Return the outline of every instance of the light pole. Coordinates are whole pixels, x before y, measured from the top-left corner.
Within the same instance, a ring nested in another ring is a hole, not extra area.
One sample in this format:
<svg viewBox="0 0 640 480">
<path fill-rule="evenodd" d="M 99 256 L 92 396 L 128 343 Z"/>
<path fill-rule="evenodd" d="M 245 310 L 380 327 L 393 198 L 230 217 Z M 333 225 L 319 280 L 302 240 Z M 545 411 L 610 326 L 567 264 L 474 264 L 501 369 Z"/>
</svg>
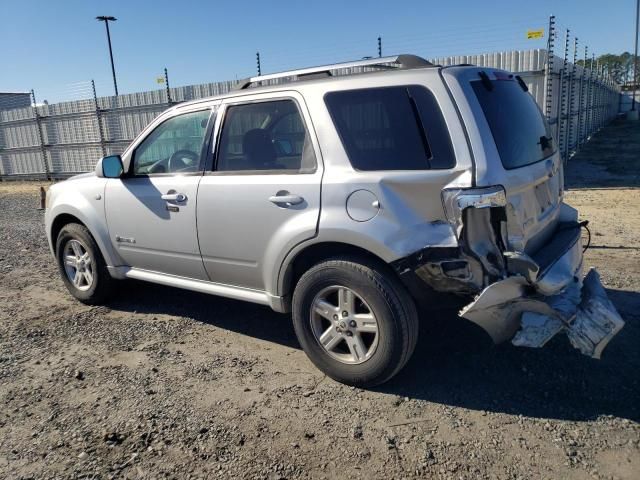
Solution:
<svg viewBox="0 0 640 480">
<path fill-rule="evenodd" d="M 105 22 L 107 36 L 109 49 L 110 58 L 113 78 L 114 84 L 115 96 L 118 96 L 118 91 L 114 64 L 112 50 L 111 41 L 110 37 L 109 24 L 108 26 L 109 21 L 116 21 L 117 19 L 112 16 L 97 16 L 96 20 Z"/>
<path fill-rule="evenodd" d="M 632 111 L 636 110 L 635 109 L 635 99 L 637 88 L 637 82 L 638 78 L 637 75 L 638 53 L 638 36 L 639 32 L 640 10 L 640 0 L 637 0 L 636 11 L 636 17 L 635 41 L 634 64 L 633 74 L 633 78 L 632 85 L 633 83 L 632 104 Z"/>
</svg>

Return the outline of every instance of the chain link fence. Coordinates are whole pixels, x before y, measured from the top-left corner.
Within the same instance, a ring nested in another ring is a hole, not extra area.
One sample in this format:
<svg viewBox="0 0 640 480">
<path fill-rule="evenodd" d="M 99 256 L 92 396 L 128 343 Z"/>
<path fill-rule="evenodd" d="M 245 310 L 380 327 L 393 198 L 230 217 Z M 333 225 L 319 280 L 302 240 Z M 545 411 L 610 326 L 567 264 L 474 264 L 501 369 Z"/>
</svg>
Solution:
<svg viewBox="0 0 640 480">
<path fill-rule="evenodd" d="M 91 171 L 101 156 L 122 153 L 126 147 L 151 120 L 171 105 L 181 102 L 223 94 L 231 90 L 236 82 L 230 81 L 171 88 L 167 86 L 163 89 L 109 97 L 97 97 L 93 81 L 86 85 L 83 93 L 84 99 L 48 105 L 37 105 L 33 94 L 31 107 L 0 111 L 0 179 L 21 179 L 64 178 L 74 174 Z M 592 58 L 588 60 L 585 48 L 582 65 L 578 64 L 578 41 L 574 38 L 572 43 L 569 30 L 561 37 L 557 34 L 555 17 L 549 19 L 547 49 L 518 50 L 475 55 L 442 57 L 431 59 L 433 63 L 442 65 L 469 64 L 518 72 L 528 86 L 531 93 L 551 124 L 562 155 L 565 161 L 594 133 L 618 114 L 621 89 L 604 75 Z M 562 47 L 558 50 L 559 39 Z"/>
</svg>

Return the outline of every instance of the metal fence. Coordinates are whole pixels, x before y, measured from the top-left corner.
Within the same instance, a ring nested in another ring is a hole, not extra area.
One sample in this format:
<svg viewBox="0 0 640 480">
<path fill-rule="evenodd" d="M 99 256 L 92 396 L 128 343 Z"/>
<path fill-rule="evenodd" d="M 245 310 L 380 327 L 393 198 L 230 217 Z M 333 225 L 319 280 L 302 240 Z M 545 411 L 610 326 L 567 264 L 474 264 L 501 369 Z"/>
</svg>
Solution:
<svg viewBox="0 0 640 480">
<path fill-rule="evenodd" d="M 104 155 L 121 153 L 132 139 L 156 116 L 169 106 L 180 102 L 227 93 L 236 82 L 228 81 L 164 89 L 110 97 L 96 97 L 93 81 L 89 99 L 12 110 L 0 111 L 0 179 L 35 178 L 61 178 L 93 169 L 98 159 Z M 618 114 L 620 89 L 606 78 L 593 62 L 586 69 L 577 64 L 578 39 L 573 42 L 573 59 L 568 58 L 571 48 L 568 30 L 563 40 L 563 57 L 555 55 L 557 39 L 553 17 L 550 18 L 547 49 L 509 51 L 478 55 L 435 58 L 431 62 L 442 65 L 469 64 L 518 72 L 529 87 L 529 91 L 549 120 L 565 162 L 595 132 Z M 584 65 L 589 64 L 585 48 Z"/>
<path fill-rule="evenodd" d="M 135 136 L 154 118 L 171 105 L 185 101 L 217 95 L 228 92 L 236 82 L 219 82 L 107 97 L 96 97 L 94 87 L 92 98 L 82 100 L 10 110 L 0 111 L 0 174 L 4 179 L 15 178 L 62 178 L 75 174 L 92 170 L 98 159 L 105 155 L 121 153 Z"/>
</svg>

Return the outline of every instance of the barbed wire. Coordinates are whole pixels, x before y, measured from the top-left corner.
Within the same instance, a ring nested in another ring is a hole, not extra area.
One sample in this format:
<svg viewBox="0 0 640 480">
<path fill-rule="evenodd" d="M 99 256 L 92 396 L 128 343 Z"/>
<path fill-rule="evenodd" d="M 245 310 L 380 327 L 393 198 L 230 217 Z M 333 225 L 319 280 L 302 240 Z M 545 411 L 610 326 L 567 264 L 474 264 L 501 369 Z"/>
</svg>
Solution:
<svg viewBox="0 0 640 480">
<path fill-rule="evenodd" d="M 504 50 L 527 50 L 547 47 L 549 16 L 536 16 L 531 18 L 522 18 L 507 22 L 500 22 L 470 26 L 447 26 L 430 23 L 425 26 L 424 30 L 389 34 L 382 33 L 382 56 L 403 53 L 413 53 L 430 59 L 449 56 L 473 55 L 483 53 L 489 54 Z M 290 51 L 290 43 L 274 43 L 266 47 L 255 48 L 260 52 L 262 73 L 270 73 L 314 65 L 335 63 L 378 56 L 377 34 L 367 38 L 359 38 L 342 41 L 337 39 L 326 41 L 297 42 L 295 51 Z M 66 84 L 47 91 L 47 98 L 37 98 L 39 105 L 46 100 L 60 102 L 92 99 L 93 93 L 90 79 Z M 569 28 L 570 44 L 568 56 L 572 58 L 573 39 L 578 36 L 580 50 L 589 43 L 581 40 L 580 34 L 555 18 L 556 44 L 555 55 L 562 57 L 565 31 Z M 251 67 L 255 53 L 247 47 L 247 68 L 233 74 L 235 80 L 257 75 L 256 69 Z M 94 83 L 98 96 L 113 96 L 113 85 L 105 79 L 99 79 Z M 527 39 L 527 29 L 541 29 L 545 32 L 542 39 Z M 164 84 L 159 84 L 148 91 L 165 89 Z M 235 45 L 249 47 L 251 41 L 247 40 Z M 160 76 L 161 68 L 150 76 Z M 590 54 L 595 51 L 589 47 Z"/>
<path fill-rule="evenodd" d="M 383 54 L 426 52 L 430 56 L 455 55 L 464 48 L 472 47 L 474 53 L 491 48 L 496 48 L 503 45 L 510 49 L 531 48 L 543 48 L 546 44 L 546 40 L 527 40 L 525 27 L 546 29 L 548 18 L 540 17 L 539 19 L 489 25 L 469 28 L 458 27 L 441 31 L 434 29 L 425 32 L 388 36 L 382 35 Z M 292 54 L 283 49 L 261 49 L 260 52 L 264 71 L 271 71 L 298 66 L 304 61 L 308 65 L 326 61 L 332 63 L 341 59 L 352 59 L 364 56 L 377 56 L 377 36 L 367 40 L 362 40 L 330 44 L 308 45 L 301 52 Z M 514 42 L 519 43 L 514 48 Z"/>
</svg>

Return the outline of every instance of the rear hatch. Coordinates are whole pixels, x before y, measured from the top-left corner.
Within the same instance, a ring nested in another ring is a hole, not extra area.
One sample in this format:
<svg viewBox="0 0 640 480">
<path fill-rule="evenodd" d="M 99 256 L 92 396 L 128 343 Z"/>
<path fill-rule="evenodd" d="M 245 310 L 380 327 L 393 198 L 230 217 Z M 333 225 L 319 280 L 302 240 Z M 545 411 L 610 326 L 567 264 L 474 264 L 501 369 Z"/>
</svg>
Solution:
<svg viewBox="0 0 640 480">
<path fill-rule="evenodd" d="M 563 176 L 561 160 L 547 122 L 523 80 L 515 75 L 501 70 L 470 67 L 456 67 L 442 71 L 455 97 L 468 130 L 475 161 L 475 181 L 477 187 L 501 185 L 506 192 L 507 204 L 507 227 L 508 249 L 533 254 L 548 240 L 557 225 L 563 191 Z"/>
</svg>

